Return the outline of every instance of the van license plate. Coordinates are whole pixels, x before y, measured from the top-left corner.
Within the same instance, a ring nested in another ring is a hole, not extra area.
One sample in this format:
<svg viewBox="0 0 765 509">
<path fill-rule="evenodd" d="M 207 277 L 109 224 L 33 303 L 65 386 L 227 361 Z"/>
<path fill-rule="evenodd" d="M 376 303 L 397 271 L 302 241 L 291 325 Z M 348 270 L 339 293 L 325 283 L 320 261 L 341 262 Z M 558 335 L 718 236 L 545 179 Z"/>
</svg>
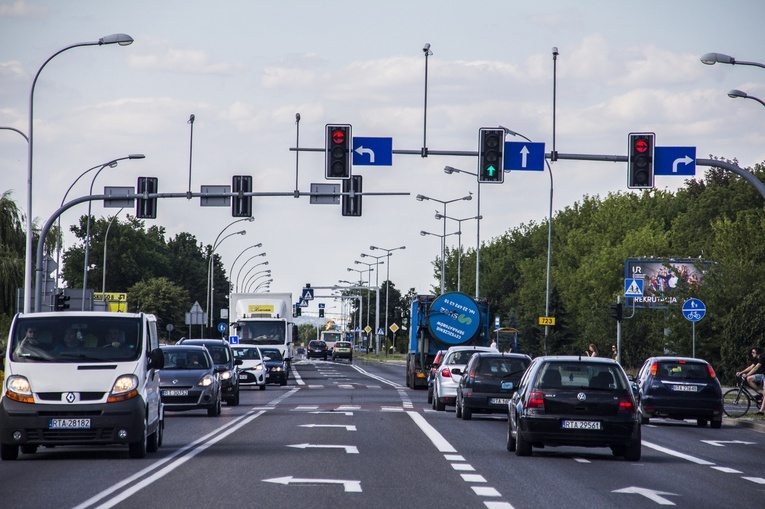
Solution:
<svg viewBox="0 0 765 509">
<path fill-rule="evenodd" d="M 562 420 L 562 429 L 572 429 L 595 430 L 601 430 L 601 425 L 600 421 L 584 421 Z"/>
<path fill-rule="evenodd" d="M 90 419 L 49 419 L 49 429 L 90 429 L 91 425 Z"/>
</svg>

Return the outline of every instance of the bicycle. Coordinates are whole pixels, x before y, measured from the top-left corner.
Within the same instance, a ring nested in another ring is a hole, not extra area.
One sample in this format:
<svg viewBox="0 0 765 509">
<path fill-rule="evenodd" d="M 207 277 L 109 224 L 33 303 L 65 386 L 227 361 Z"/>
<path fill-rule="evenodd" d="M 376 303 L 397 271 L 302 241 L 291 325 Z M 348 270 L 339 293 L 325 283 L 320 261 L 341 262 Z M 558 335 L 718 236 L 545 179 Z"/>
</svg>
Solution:
<svg viewBox="0 0 765 509">
<path fill-rule="evenodd" d="M 737 374 L 736 388 L 730 389 L 723 394 L 723 408 L 724 412 L 728 417 L 735 418 L 743 417 L 749 410 L 753 404 L 758 409 L 762 396 L 759 394 L 755 393 L 743 376 Z"/>
</svg>

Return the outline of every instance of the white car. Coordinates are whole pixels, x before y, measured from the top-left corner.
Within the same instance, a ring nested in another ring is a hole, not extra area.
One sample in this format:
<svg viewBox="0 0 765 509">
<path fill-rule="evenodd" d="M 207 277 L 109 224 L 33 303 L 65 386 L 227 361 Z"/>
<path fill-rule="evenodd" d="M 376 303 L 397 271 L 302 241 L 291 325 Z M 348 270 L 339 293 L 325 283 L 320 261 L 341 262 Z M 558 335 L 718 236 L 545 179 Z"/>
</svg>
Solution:
<svg viewBox="0 0 765 509">
<path fill-rule="evenodd" d="M 266 371 L 260 350 L 255 345 L 239 344 L 230 345 L 235 359 L 243 361 L 239 369 L 239 382 L 240 386 L 256 386 L 261 390 L 265 390 L 266 386 Z"/>
<path fill-rule="evenodd" d="M 463 372 L 468 362 L 474 353 L 479 352 L 485 352 L 498 353 L 497 349 L 489 347 L 473 346 L 453 346 L 448 349 L 443 360 L 438 368 L 433 381 L 433 397 L 432 401 L 433 409 L 440 411 L 445 410 L 445 405 L 455 406 L 456 402 L 457 391 L 461 378 Z"/>
</svg>

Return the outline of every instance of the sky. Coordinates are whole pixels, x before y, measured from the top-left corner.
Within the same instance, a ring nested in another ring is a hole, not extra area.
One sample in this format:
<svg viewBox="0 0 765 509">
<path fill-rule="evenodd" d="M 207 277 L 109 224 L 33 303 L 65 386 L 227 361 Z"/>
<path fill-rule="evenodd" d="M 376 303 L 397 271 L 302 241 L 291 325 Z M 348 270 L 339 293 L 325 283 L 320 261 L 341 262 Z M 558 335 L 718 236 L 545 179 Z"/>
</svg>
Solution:
<svg viewBox="0 0 765 509">
<path fill-rule="evenodd" d="M 43 68 L 34 91 L 33 216 L 42 224 L 57 210 L 67 188 L 87 169 L 130 154 L 144 154 L 146 159 L 124 161 L 102 172 L 94 184 L 95 194 L 107 186 L 134 186 L 139 175 L 159 178 L 159 192 L 199 192 L 202 185 L 230 185 L 232 175 L 251 175 L 256 192 L 291 193 L 325 181 L 323 153 L 293 148 L 323 149 L 325 124 L 351 124 L 354 137 L 393 138 L 393 150 L 467 152 L 477 152 L 479 128 L 502 125 L 563 154 L 626 155 L 628 132 L 656 132 L 656 146 L 697 147 L 697 157 L 736 159 L 743 168 L 765 161 L 764 111 L 756 101 L 726 96 L 732 88 L 765 99 L 765 70 L 753 66 L 700 63 L 700 55 L 717 51 L 747 62 L 763 62 L 765 3 L 752 0 L 540 1 L 364 1 L 250 0 L 194 1 L 0 0 L 0 125 L 28 133 L 31 81 L 46 59 L 68 46 L 120 32 L 132 36 L 134 44 L 78 47 L 57 55 Z M 201 207 L 199 198 L 159 200 L 157 218 L 145 224 L 164 227 L 168 239 L 187 231 L 205 245 L 243 228 L 248 234 L 225 237 L 216 250 L 233 277 L 265 259 L 272 274 L 271 291 L 299 295 L 306 282 L 317 288 L 368 278 L 360 254 L 386 255 L 369 247 L 398 248 L 380 268 L 379 282 L 389 277 L 398 290 L 427 293 L 441 282 L 434 279 L 433 262 L 441 253 L 441 238 L 419 232 L 443 233 L 442 203 L 414 199 L 419 193 L 449 203 L 446 215 L 458 220 L 477 216 L 477 200 L 457 200 L 478 189 L 474 176 L 443 173 L 444 165 L 476 172 L 475 156 L 393 154 L 392 166 L 354 166 L 353 173 L 364 176 L 364 192 L 400 194 L 363 197 L 363 217 L 342 217 L 339 205 L 310 204 L 308 197 L 255 197 L 253 222 L 234 224 L 229 207 Z M 545 221 L 549 211 L 550 175 L 546 172 L 514 171 L 506 174 L 504 184 L 481 186 L 480 239 L 485 243 L 523 224 Z M 571 206 L 584 197 L 627 191 L 625 163 L 560 160 L 552 163 L 554 212 Z M 27 199 L 27 144 L 16 132 L 0 129 L 0 192 L 9 191 L 25 212 Z M 476 248 L 476 220 L 447 221 L 448 244 Z M 670 190 L 683 186 L 683 177 L 658 176 L 655 187 Z M 62 214 L 62 225 L 73 224 L 86 210 L 84 203 Z M 87 195 L 92 177 L 86 176 L 72 188 L 69 198 Z M 118 210 L 93 202 L 92 214 L 109 218 Z M 68 229 L 64 248 L 75 241 Z M 325 300 L 330 315 L 337 304 Z M 425 59 L 424 44 L 433 52 Z M 305 312 L 318 311 L 315 302 Z"/>
</svg>

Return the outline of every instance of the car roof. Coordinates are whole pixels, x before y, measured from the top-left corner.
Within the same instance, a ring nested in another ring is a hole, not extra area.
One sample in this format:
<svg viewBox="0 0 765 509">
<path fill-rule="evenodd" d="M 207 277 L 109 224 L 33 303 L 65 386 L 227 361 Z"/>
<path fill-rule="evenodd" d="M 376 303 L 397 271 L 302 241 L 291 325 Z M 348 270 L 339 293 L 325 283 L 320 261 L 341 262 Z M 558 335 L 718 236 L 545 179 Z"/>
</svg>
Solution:
<svg viewBox="0 0 765 509">
<path fill-rule="evenodd" d="M 614 359 L 603 357 L 575 356 L 577 355 L 556 355 L 552 356 L 541 356 L 534 359 L 535 361 L 542 362 L 578 362 L 578 361 L 591 363 L 608 364 L 618 364 Z"/>
<path fill-rule="evenodd" d="M 477 352 L 474 357 L 477 358 L 512 358 L 532 360 L 529 355 L 515 352 L 516 353 L 496 352 Z"/>
<path fill-rule="evenodd" d="M 211 344 L 228 345 L 229 343 L 222 339 L 212 339 L 214 338 L 207 339 L 201 338 L 203 339 L 182 339 L 178 344 L 201 345 L 207 344 Z"/>
<path fill-rule="evenodd" d="M 678 356 L 660 356 L 658 357 L 651 357 L 652 361 L 665 362 L 676 362 L 680 361 L 689 362 L 697 362 L 709 364 L 706 360 L 698 358 L 694 358 Z"/>
<path fill-rule="evenodd" d="M 468 346 L 463 345 L 459 346 L 453 346 L 448 349 L 446 353 L 450 353 L 456 351 L 473 350 L 477 351 L 490 352 L 498 352 L 498 350 L 494 348 L 481 346 Z"/>
<path fill-rule="evenodd" d="M 199 351 L 205 353 L 209 352 L 205 347 L 201 345 L 185 344 L 176 344 L 174 345 L 160 345 L 160 348 L 164 350 L 181 349 L 192 351 Z"/>
</svg>

